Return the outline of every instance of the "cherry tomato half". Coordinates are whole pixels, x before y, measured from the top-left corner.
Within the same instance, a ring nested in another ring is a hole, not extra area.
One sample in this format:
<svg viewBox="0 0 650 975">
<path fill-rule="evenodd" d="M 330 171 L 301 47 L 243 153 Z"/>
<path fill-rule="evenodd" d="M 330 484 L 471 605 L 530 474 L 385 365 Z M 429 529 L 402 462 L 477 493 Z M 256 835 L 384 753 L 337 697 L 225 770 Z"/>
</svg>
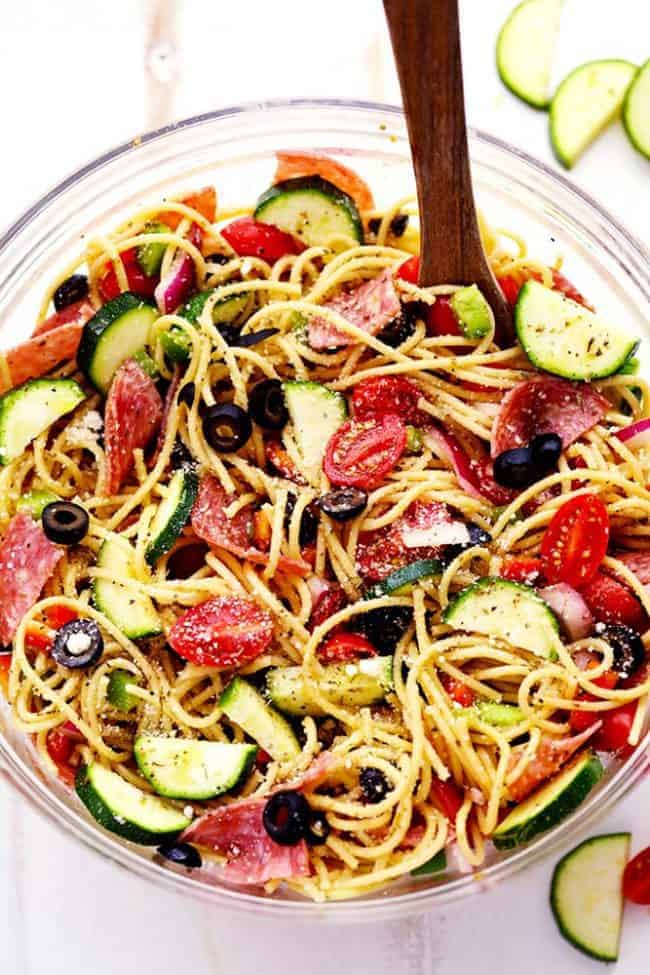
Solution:
<svg viewBox="0 0 650 975">
<path fill-rule="evenodd" d="M 377 650 L 369 640 L 362 635 L 345 631 L 341 631 L 330 637 L 317 650 L 319 660 L 324 664 L 349 661 L 376 656 Z"/>
<path fill-rule="evenodd" d="M 241 666 L 254 660 L 270 646 L 273 636 L 273 620 L 269 613 L 259 607 L 251 600 L 238 597 L 215 597 L 190 608 L 176 621 L 169 632 L 168 643 L 183 658 L 200 666 L 212 666 L 222 668 Z"/>
<path fill-rule="evenodd" d="M 541 543 L 541 557 L 543 573 L 550 584 L 562 582 L 577 588 L 586 584 L 594 578 L 606 553 L 609 540 L 609 520 L 606 507 L 596 495 L 585 495 L 571 499 L 560 507 L 549 524 Z"/>
<path fill-rule="evenodd" d="M 397 416 L 390 414 L 376 422 L 368 421 L 362 423 L 352 420 L 345 422 L 333 435 L 328 442 L 323 463 L 324 470 L 332 484 L 359 487 L 366 490 L 374 489 L 397 464 L 405 449 L 407 437 L 405 423 Z"/>
<path fill-rule="evenodd" d="M 593 579 L 585 586 L 581 587 L 580 592 L 596 620 L 608 623 L 624 624 L 631 627 L 640 633 L 644 632 L 648 624 L 647 616 L 640 602 L 627 587 L 602 571 L 598 571 Z"/>
<path fill-rule="evenodd" d="M 457 704 L 462 707 L 471 707 L 475 702 L 476 696 L 473 690 L 464 683 L 445 673 L 440 674 L 440 680 L 448 696 Z"/>
<path fill-rule="evenodd" d="M 304 245 L 293 236 L 272 225 L 256 221 L 251 217 L 245 217 L 235 220 L 221 229 L 221 234 L 240 257 L 257 257 L 269 263 L 273 263 L 286 255 L 301 253 L 304 249 Z"/>
<path fill-rule="evenodd" d="M 455 822 L 457 815 L 463 804 L 463 795 L 459 788 L 451 781 L 443 781 L 433 775 L 431 787 L 431 798 L 435 804 L 451 823 Z"/>
<path fill-rule="evenodd" d="M 449 297 L 445 296 L 438 296 L 434 305 L 428 308 L 427 321 L 427 331 L 431 334 L 438 336 L 450 335 L 455 336 L 460 336 L 463 334 L 451 305 Z"/>
<path fill-rule="evenodd" d="M 78 615 L 76 611 L 64 605 L 58 604 L 49 607 L 43 612 L 50 627 L 58 629 L 67 623 L 77 619 Z"/>
<path fill-rule="evenodd" d="M 418 285 L 419 277 L 420 262 L 418 256 L 412 256 L 403 262 L 399 267 L 397 271 L 398 277 L 405 281 L 414 285 Z"/>
<path fill-rule="evenodd" d="M 627 747 L 628 739 L 637 709 L 637 701 L 632 701 L 620 707 L 606 712 L 601 712 L 599 716 L 603 723 L 593 740 L 594 746 L 598 751 L 617 752 Z"/>
<path fill-rule="evenodd" d="M 499 574 L 501 578 L 530 585 L 534 585 L 540 581 L 542 570 L 541 561 L 538 557 L 512 556 L 507 556 L 502 563 Z"/>
<path fill-rule="evenodd" d="M 404 423 L 419 426 L 425 424 L 429 419 L 426 413 L 418 409 L 418 402 L 423 394 L 415 382 L 400 376 L 385 376 L 365 379 L 353 388 L 352 407 L 354 418 L 360 421 L 381 419 L 389 413 L 400 417 Z"/>
<path fill-rule="evenodd" d="M 121 256 L 128 282 L 128 290 L 142 297 L 151 298 L 159 281 L 159 276 L 149 277 L 143 273 L 138 260 L 136 247 L 122 252 Z M 113 264 L 108 264 L 106 272 L 100 280 L 98 286 L 103 300 L 108 301 L 117 297 L 122 292 Z"/>
<path fill-rule="evenodd" d="M 626 899 L 634 903 L 642 905 L 650 905 L 650 847 L 646 847 L 627 863 L 623 876 L 623 893 Z"/>
</svg>

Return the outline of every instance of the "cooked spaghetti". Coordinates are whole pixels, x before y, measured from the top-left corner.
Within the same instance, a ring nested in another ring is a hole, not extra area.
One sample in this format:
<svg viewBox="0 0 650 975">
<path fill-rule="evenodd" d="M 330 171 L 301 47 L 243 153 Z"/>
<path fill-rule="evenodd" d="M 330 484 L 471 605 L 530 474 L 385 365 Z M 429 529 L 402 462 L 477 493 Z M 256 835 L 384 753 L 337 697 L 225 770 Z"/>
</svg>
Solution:
<svg viewBox="0 0 650 975">
<path fill-rule="evenodd" d="M 211 190 L 147 206 L 106 236 L 98 237 L 54 280 L 42 303 L 35 340 L 3 357 L 4 397 L 0 400 L 2 633 L 11 709 L 17 727 L 32 736 L 42 765 L 73 787 L 102 825 L 130 840 L 156 844 L 177 863 L 214 870 L 227 882 L 261 884 L 269 894 L 282 882 L 313 900 L 359 897 L 419 870 L 444 869 L 444 850 L 478 868 L 490 841 L 513 847 L 543 829 L 525 802 L 565 776 L 568 809 L 574 808 L 603 770 L 597 754 L 625 753 L 642 743 L 650 685 L 645 633 L 650 612 L 650 455 L 642 444 L 650 390 L 633 369 L 633 343 L 609 332 L 559 270 L 535 262 L 518 236 L 483 225 L 483 241 L 493 269 L 516 310 L 520 341 L 495 334 L 493 315 L 478 291 L 452 282 L 424 287 L 417 283 L 417 212 L 410 198 L 380 212 L 359 176 L 326 158 L 282 154 L 275 186 L 251 209 L 219 212 Z M 557 300 L 593 334 L 575 371 L 533 364 L 538 350 L 522 341 L 526 291 L 529 301 Z M 79 384 L 82 396 L 38 426 L 35 407 L 12 413 L 42 375 Z M 590 383 L 600 330 L 623 350 L 607 376 Z M 80 508 L 89 517 L 82 538 L 67 533 Z M 38 589 L 25 598 L 18 563 Z M 136 788 L 123 795 L 103 769 Z M 221 743 L 225 749 L 191 750 L 189 743 Z"/>
</svg>

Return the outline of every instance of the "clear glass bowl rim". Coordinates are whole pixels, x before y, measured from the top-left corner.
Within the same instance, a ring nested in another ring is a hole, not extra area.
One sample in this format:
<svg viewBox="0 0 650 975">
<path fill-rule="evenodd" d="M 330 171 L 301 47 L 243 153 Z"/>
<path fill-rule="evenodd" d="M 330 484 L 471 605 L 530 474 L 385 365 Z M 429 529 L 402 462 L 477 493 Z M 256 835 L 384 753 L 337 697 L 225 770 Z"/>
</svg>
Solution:
<svg viewBox="0 0 650 975">
<path fill-rule="evenodd" d="M 537 841 L 477 874 L 470 874 L 444 884 L 414 892 L 392 894 L 390 889 L 359 901 L 315 903 L 308 901 L 280 901 L 201 883 L 188 874 L 168 870 L 144 858 L 68 808 L 9 747 L 0 732 L 0 766 L 18 792 L 48 821 L 110 860 L 157 885 L 207 901 L 223 909 L 251 912 L 259 916 L 350 922 L 385 920 L 425 911 L 493 885 L 561 847 L 571 835 L 602 815 L 650 770 L 648 733 L 629 761 L 623 764 L 595 797 L 586 800 L 577 813 Z M 403 111 L 399 106 L 370 101 L 339 99 L 278 99 L 232 106 L 183 119 L 129 140 L 80 167 L 46 193 L 10 225 L 0 239 L 0 254 L 39 215 L 84 179 L 140 147 L 164 139 L 167 135 L 221 120 L 301 109 L 378 113 L 403 122 Z M 472 128 L 470 142 L 499 150 L 514 159 L 533 176 L 538 175 L 545 187 L 556 183 L 574 204 L 609 232 L 609 245 L 619 248 L 628 262 L 627 269 L 646 302 L 650 302 L 650 253 L 615 217 L 563 175 L 493 135 Z"/>
</svg>

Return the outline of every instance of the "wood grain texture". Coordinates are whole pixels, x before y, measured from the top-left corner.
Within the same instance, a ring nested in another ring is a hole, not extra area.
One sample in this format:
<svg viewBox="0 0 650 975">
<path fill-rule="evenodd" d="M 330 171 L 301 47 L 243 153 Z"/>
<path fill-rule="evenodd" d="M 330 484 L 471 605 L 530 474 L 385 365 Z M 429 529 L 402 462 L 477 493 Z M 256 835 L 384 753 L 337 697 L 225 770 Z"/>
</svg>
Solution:
<svg viewBox="0 0 650 975">
<path fill-rule="evenodd" d="M 458 8 L 458 0 L 383 0 L 406 114 L 417 187 L 421 228 L 420 282 L 423 286 L 446 282 L 457 284 L 477 283 L 490 303 L 496 318 L 498 336 L 512 335 L 512 317 L 487 261 L 481 243 L 471 181 L 464 104 Z"/>
</svg>

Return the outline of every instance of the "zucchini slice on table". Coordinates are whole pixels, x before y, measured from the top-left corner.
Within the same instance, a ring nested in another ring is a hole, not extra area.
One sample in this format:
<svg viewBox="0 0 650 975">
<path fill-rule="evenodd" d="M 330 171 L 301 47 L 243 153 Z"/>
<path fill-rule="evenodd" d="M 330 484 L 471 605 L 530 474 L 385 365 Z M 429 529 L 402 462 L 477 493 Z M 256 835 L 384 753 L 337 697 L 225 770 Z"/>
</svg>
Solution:
<svg viewBox="0 0 650 975">
<path fill-rule="evenodd" d="M 515 325 L 518 339 L 533 365 L 549 373 L 569 379 L 589 381 L 606 377 L 620 371 L 638 347 L 639 339 L 628 332 L 612 325 L 599 316 L 559 292 L 547 288 L 535 281 L 528 281 L 521 289 L 515 310 Z"/>
<path fill-rule="evenodd" d="M 492 837 L 495 847 L 500 850 L 507 850 L 527 843 L 537 835 L 555 826 L 576 810 L 602 776 L 604 769 L 599 759 L 592 753 L 588 751 L 580 754 L 550 781 L 513 809 L 497 827 Z"/>
<path fill-rule="evenodd" d="M 171 548 L 181 533 L 190 516 L 198 491 L 198 477 L 196 471 L 186 465 L 175 472 L 169 482 L 167 495 L 159 505 L 150 527 L 150 539 L 145 551 L 145 558 L 151 566 Z"/>
<path fill-rule="evenodd" d="M 350 196 L 328 181 L 318 176 L 309 176 L 290 179 L 276 184 L 270 188 L 258 199 L 253 215 L 255 220 L 272 224 L 302 240 L 308 246 L 326 246 L 332 238 L 347 237 L 363 244 L 363 226 L 357 207 Z"/>
<path fill-rule="evenodd" d="M 297 381 L 291 380 L 283 383 L 283 391 L 288 412 L 293 426 L 296 443 L 301 456 L 303 472 L 313 484 L 319 480 L 326 446 L 330 438 L 347 417 L 347 406 L 345 398 L 340 393 L 330 390 L 323 384 L 311 381 Z"/>
<path fill-rule="evenodd" d="M 637 66 L 625 60 L 598 60 L 581 65 L 566 77 L 557 90 L 551 102 L 549 120 L 552 147 L 557 158 L 567 168 L 571 168 L 584 151 L 595 139 L 619 114 L 628 88 L 637 71 Z"/>
<path fill-rule="evenodd" d="M 162 632 L 160 620 L 151 601 L 147 595 L 132 590 L 117 582 L 96 578 L 93 583 L 93 600 L 96 607 L 125 635 L 131 639 L 135 639 L 158 635 Z M 113 535 L 108 537 L 101 545 L 97 559 L 98 568 L 106 569 L 113 576 L 121 576 L 135 579 L 134 564 L 135 555 L 128 542 Z"/>
<path fill-rule="evenodd" d="M 85 324 L 77 354 L 77 364 L 99 392 L 106 394 L 113 377 L 122 362 L 131 357 L 144 348 L 148 341 L 151 327 L 159 316 L 157 309 L 151 304 L 131 292 L 125 292 L 103 305 L 99 311 Z"/>
<path fill-rule="evenodd" d="M 62 379 L 53 378 L 31 380 L 16 388 L 11 390 L 0 397 L 0 465 L 6 465 L 21 455 L 30 442 L 42 433 L 56 420 L 75 409 L 85 398 L 85 394 L 77 382 L 71 379 Z"/>
<path fill-rule="evenodd" d="M 82 766 L 77 774 L 75 785 L 77 794 L 96 821 L 106 829 L 132 842 L 145 845 L 156 845 L 175 836 L 190 825 L 191 819 L 183 810 L 157 797 L 148 794 L 97 762 L 93 762 L 86 766 Z"/>
<path fill-rule="evenodd" d="M 260 693 L 250 684 L 237 676 L 223 692 L 220 699 L 220 706 L 227 717 L 237 725 L 275 760 L 282 763 L 296 759 L 300 753 L 300 746 L 293 730 L 285 718 L 266 702 Z"/>
<path fill-rule="evenodd" d="M 496 49 L 497 68 L 502 81 L 511 92 L 535 108 L 542 109 L 548 107 L 550 100 L 549 90 L 552 61 L 559 24 L 562 0 L 525 0 L 513 10 L 499 33 Z"/>
<path fill-rule="evenodd" d="M 650 58 L 639 70 L 628 90 L 624 102 L 622 112 L 622 120 L 629 139 L 632 144 L 641 154 L 650 160 Z"/>
<path fill-rule="evenodd" d="M 134 755 L 140 771 L 158 794 L 170 798 L 181 799 L 204 800 L 220 795 L 232 789 L 247 776 L 255 760 L 257 749 L 255 745 L 162 737 L 142 733 L 136 739 L 134 745 Z"/>
<path fill-rule="evenodd" d="M 393 656 L 379 656 L 351 663 L 329 665 L 323 668 L 324 672 L 318 683 L 323 694 L 335 704 L 351 707 L 365 707 L 381 701 L 394 686 L 393 677 Z M 292 716 L 322 716 L 326 713 L 312 701 L 308 693 L 301 666 L 270 669 L 266 678 L 266 692 L 273 704 L 283 712 Z"/>
<path fill-rule="evenodd" d="M 622 887 L 623 874 L 629 853 L 630 833 L 624 832 L 597 836 L 588 839 L 564 856 L 556 866 L 552 878 L 550 899 L 552 911 L 561 933 L 574 947 L 591 957 L 606 962 L 615 962 L 618 958 L 624 905 Z"/>
<path fill-rule="evenodd" d="M 443 613 L 443 621 L 455 629 L 482 634 L 502 639 L 514 646 L 523 648 L 543 658 L 555 659 L 559 628 L 556 616 L 531 586 L 487 576 L 460 592 Z"/>
</svg>

